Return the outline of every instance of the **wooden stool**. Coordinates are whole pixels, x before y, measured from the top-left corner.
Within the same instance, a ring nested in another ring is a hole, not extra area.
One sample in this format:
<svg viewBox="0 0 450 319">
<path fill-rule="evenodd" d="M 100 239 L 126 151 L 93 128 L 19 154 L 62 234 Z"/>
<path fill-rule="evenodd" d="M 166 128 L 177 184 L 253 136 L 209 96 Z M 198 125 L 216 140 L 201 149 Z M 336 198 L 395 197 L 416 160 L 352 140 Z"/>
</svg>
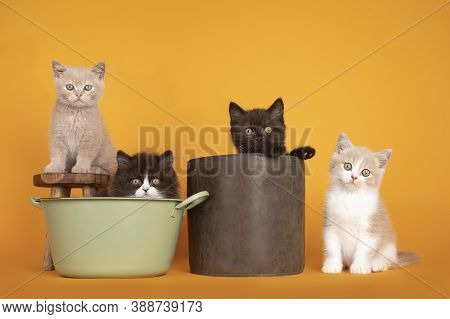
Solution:
<svg viewBox="0 0 450 319">
<path fill-rule="evenodd" d="M 73 188 L 82 188 L 83 197 L 92 197 L 97 189 L 103 187 L 107 187 L 110 181 L 110 176 L 97 174 L 83 174 L 61 173 L 45 173 L 36 175 L 33 178 L 33 182 L 34 186 L 39 187 L 51 188 L 51 197 L 53 198 L 70 197 L 72 187 Z M 46 242 L 45 247 L 43 267 L 45 271 L 49 271 L 54 270 L 54 266 L 49 245 L 48 236 L 46 236 Z"/>
</svg>

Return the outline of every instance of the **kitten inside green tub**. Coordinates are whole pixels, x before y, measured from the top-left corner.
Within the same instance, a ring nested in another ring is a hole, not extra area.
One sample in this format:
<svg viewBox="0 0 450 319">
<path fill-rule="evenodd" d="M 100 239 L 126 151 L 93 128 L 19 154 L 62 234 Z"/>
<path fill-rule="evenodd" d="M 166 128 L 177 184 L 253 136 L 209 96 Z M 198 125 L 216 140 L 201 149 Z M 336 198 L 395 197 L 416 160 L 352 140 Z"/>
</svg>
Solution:
<svg viewBox="0 0 450 319">
<path fill-rule="evenodd" d="M 98 192 L 95 196 L 120 197 L 129 197 L 153 199 L 179 199 L 177 175 L 173 167 L 174 159 L 173 153 L 169 150 L 160 155 L 156 154 L 141 152 L 131 156 L 120 150 L 117 153 L 117 159 L 118 169 L 108 190 Z"/>
</svg>

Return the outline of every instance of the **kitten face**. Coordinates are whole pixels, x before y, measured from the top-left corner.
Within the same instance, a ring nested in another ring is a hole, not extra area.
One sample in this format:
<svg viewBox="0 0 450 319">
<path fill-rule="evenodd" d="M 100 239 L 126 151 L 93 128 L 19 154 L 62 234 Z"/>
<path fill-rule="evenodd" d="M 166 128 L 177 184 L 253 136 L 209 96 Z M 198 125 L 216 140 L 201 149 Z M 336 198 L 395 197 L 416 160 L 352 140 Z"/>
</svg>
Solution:
<svg viewBox="0 0 450 319">
<path fill-rule="evenodd" d="M 160 156 L 154 154 L 144 153 L 139 153 L 133 156 L 128 155 L 122 151 L 118 151 L 117 157 L 118 163 L 118 170 L 114 178 L 113 184 L 108 192 L 108 196 L 125 197 L 134 197 L 154 199 L 169 198 L 178 198 L 178 188 L 177 177 L 173 167 L 173 155 L 171 151 L 167 151 Z"/>
<path fill-rule="evenodd" d="M 254 109 L 247 111 L 244 110 L 235 103 L 231 102 L 229 107 L 231 132 L 233 142 L 239 153 L 262 153 L 268 156 L 277 156 L 285 153 L 285 127 L 283 114 L 284 110 L 283 100 L 278 99 L 267 110 L 261 109 Z"/>
<path fill-rule="evenodd" d="M 346 134 L 342 133 L 339 138 L 335 152 L 333 155 L 330 167 L 332 182 L 350 191 L 361 189 L 378 189 L 385 171 L 387 162 L 390 157 L 392 151 L 388 149 L 375 153 L 364 147 L 353 146 Z"/>
<path fill-rule="evenodd" d="M 90 68 L 85 67 L 65 66 L 57 61 L 53 61 L 52 64 L 55 78 L 55 84 L 58 101 L 63 104 L 71 107 L 84 108 L 97 105 L 100 98 L 103 92 L 104 86 L 104 82 L 105 64 L 101 62 Z"/>
</svg>

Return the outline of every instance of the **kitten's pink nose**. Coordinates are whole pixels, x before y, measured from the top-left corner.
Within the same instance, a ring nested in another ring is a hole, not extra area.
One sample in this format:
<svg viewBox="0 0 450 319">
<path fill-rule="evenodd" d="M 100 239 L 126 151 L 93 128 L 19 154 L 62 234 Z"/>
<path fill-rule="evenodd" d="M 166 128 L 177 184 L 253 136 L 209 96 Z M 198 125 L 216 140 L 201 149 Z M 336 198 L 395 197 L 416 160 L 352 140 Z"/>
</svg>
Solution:
<svg viewBox="0 0 450 319">
<path fill-rule="evenodd" d="M 149 187 L 143 187 L 143 189 L 146 193 L 149 189 Z"/>
<path fill-rule="evenodd" d="M 77 97 L 80 97 L 81 96 L 83 92 L 80 90 L 76 90 L 75 93 Z"/>
<path fill-rule="evenodd" d="M 351 176 L 352 180 L 355 180 L 359 178 L 356 176 L 352 176 L 354 175 Z"/>
</svg>

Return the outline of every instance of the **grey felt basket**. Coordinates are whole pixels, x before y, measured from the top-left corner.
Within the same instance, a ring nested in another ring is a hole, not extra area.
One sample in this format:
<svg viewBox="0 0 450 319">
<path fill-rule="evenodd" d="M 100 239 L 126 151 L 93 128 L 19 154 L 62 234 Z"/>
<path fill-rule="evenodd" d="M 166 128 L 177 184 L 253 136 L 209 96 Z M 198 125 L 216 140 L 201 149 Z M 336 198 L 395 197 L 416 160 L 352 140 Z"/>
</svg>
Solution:
<svg viewBox="0 0 450 319">
<path fill-rule="evenodd" d="M 296 157 L 284 156 L 269 158 L 259 154 L 238 154 L 232 155 L 207 157 L 190 160 L 188 164 L 188 196 L 202 190 L 208 191 L 210 195 L 209 200 L 188 212 L 189 260 L 191 272 L 195 274 L 218 276 L 275 276 L 299 274 L 304 270 L 304 193 L 304 162 Z"/>
</svg>

